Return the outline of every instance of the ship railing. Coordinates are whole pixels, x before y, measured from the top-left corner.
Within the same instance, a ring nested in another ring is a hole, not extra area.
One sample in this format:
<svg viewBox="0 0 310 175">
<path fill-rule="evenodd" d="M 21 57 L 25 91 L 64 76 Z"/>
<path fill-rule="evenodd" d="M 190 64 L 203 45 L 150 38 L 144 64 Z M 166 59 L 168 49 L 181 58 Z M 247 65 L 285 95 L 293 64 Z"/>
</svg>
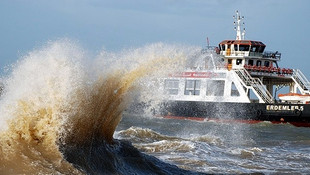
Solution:
<svg viewBox="0 0 310 175">
<path fill-rule="evenodd" d="M 287 68 L 274 67 L 268 66 L 270 67 L 263 66 L 249 65 L 245 64 L 244 67 L 244 68 L 250 72 L 256 72 L 272 74 L 276 74 L 285 76 L 289 75 L 289 76 L 293 74 L 293 69 Z"/>
<path fill-rule="evenodd" d="M 249 56 L 249 53 L 251 52 L 247 51 L 234 51 L 230 52 L 233 53 L 230 55 L 235 56 Z"/>
<path fill-rule="evenodd" d="M 226 56 L 249 56 L 249 51 L 229 51 L 225 50 L 227 51 L 220 51 L 220 54 Z"/>
<path fill-rule="evenodd" d="M 276 52 L 270 51 L 264 51 L 262 55 L 264 59 L 265 58 L 272 58 L 278 60 L 282 59 L 281 58 L 281 52 L 280 54 L 277 50 Z"/>
<path fill-rule="evenodd" d="M 302 93 L 308 93 L 309 95 L 310 91 L 310 83 L 309 81 L 303 73 L 298 69 L 294 69 L 293 74 L 293 76 L 292 76 L 295 81 L 295 83 L 297 83 L 300 87 L 302 89 L 300 89 Z"/>
<path fill-rule="evenodd" d="M 249 56 L 258 57 L 263 57 L 263 53 L 255 52 L 251 52 L 250 51 Z"/>
</svg>

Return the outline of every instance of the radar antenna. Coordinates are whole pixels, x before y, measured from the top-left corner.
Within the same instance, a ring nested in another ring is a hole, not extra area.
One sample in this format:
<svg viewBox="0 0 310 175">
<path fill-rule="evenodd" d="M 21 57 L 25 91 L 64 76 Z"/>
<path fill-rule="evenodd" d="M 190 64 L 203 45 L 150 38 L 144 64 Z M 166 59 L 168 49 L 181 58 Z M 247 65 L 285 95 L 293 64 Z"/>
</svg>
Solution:
<svg viewBox="0 0 310 175">
<path fill-rule="evenodd" d="M 244 16 L 240 17 L 240 13 L 239 15 L 238 9 L 236 12 L 236 16 L 233 16 L 234 20 L 234 27 L 235 25 L 234 29 L 236 32 L 236 40 L 244 40 L 245 34 L 245 29 L 244 27 L 242 33 L 241 31 L 241 27 L 244 26 L 244 22 L 240 22 L 244 19 Z"/>
</svg>

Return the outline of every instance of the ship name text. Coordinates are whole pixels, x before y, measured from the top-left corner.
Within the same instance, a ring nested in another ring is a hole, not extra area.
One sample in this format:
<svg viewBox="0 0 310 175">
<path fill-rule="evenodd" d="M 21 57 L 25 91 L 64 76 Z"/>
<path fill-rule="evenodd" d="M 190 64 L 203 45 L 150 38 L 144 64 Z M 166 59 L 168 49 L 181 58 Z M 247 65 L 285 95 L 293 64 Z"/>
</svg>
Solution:
<svg viewBox="0 0 310 175">
<path fill-rule="evenodd" d="M 304 110 L 304 106 L 297 106 L 291 105 L 293 106 L 285 105 L 267 105 L 266 108 L 267 111 L 292 111 L 297 110 L 302 111 Z"/>
</svg>

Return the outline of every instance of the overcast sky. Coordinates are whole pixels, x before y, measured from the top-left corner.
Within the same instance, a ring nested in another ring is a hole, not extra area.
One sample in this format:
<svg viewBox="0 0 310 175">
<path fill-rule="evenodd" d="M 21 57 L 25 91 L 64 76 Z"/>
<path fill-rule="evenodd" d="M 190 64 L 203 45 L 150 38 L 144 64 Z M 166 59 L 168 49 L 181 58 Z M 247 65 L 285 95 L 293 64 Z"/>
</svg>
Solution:
<svg viewBox="0 0 310 175">
<path fill-rule="evenodd" d="M 208 37 L 211 45 L 216 45 L 223 40 L 236 38 L 233 28 L 233 16 L 236 10 L 240 11 L 241 15 L 245 16 L 246 39 L 259 40 L 267 44 L 267 50 L 278 51 L 282 53 L 282 60 L 280 64 L 284 67 L 299 68 L 310 78 L 309 34 L 310 28 L 310 0 L 305 0 L 0 0 L 0 68 L 15 62 L 19 57 L 36 48 L 48 41 L 66 37 L 77 41 L 86 49 L 94 53 L 98 52 L 103 48 L 112 51 L 116 51 L 126 48 L 142 47 L 146 44 L 158 42 L 173 43 L 184 43 L 189 45 L 206 46 L 206 37 Z"/>
</svg>

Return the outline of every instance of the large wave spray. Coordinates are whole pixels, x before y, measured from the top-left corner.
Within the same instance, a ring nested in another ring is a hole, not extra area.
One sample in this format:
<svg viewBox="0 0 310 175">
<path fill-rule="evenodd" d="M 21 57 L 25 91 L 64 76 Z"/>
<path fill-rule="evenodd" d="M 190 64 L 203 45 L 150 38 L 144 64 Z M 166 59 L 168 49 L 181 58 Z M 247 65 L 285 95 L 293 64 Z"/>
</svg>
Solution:
<svg viewBox="0 0 310 175">
<path fill-rule="evenodd" d="M 0 103 L 0 122 L 1 126 L 0 145 L 0 174 L 36 174 L 40 173 L 80 174 L 83 169 L 79 170 L 67 162 L 60 150 L 80 146 L 90 146 L 97 141 L 102 141 L 108 143 L 113 143 L 113 134 L 117 125 L 121 119 L 121 114 L 135 94 L 134 89 L 138 87 L 139 81 L 142 77 L 155 75 L 157 71 L 165 70 L 186 57 L 193 48 L 189 48 L 173 45 L 169 45 L 160 43 L 147 46 L 137 49 L 131 49 L 116 53 L 101 52 L 95 59 L 91 59 L 77 44 L 66 39 L 50 42 L 20 59 L 12 69 L 12 73 L 4 81 L 5 88 Z"/>
</svg>

